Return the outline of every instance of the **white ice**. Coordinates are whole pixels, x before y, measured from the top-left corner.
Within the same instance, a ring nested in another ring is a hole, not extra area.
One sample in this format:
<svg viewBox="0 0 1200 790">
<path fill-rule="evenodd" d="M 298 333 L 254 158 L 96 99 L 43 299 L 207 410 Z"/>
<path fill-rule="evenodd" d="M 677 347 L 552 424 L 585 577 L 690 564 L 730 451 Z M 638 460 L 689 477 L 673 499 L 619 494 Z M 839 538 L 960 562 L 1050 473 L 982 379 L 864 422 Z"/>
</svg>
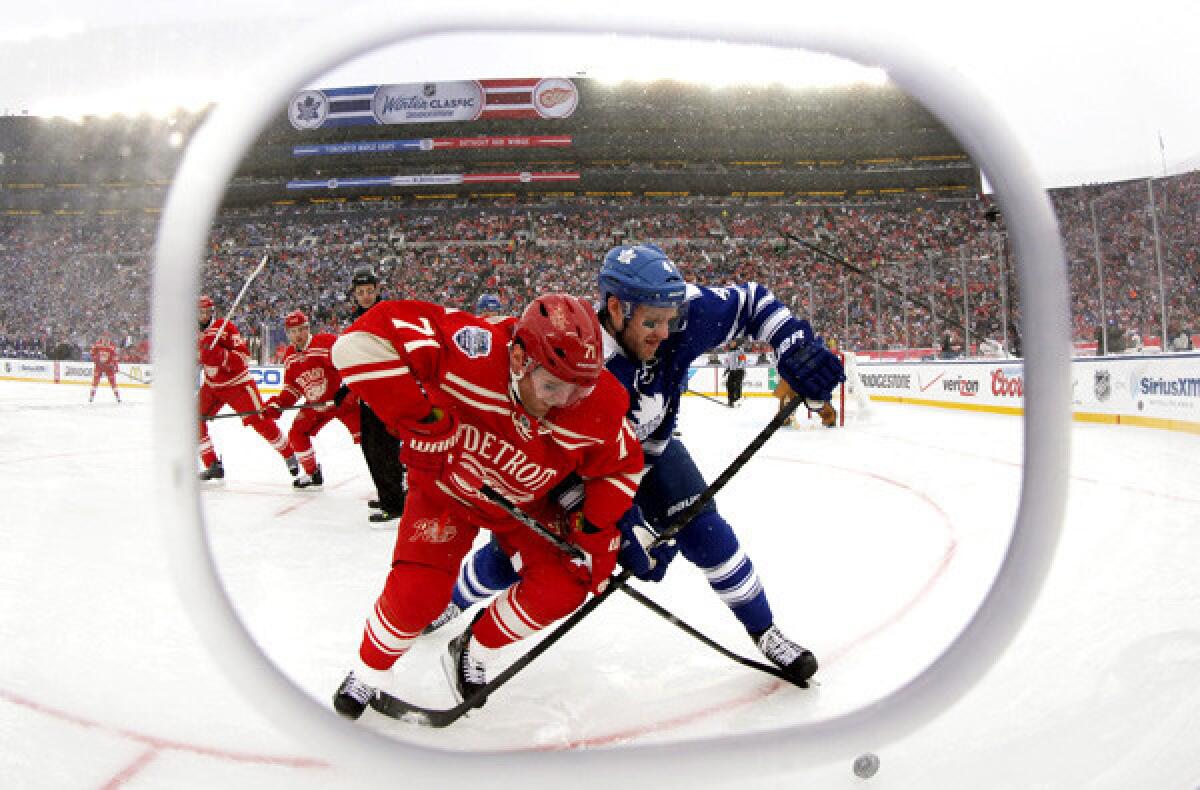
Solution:
<svg viewBox="0 0 1200 790">
<path fill-rule="evenodd" d="M 717 499 L 765 582 L 779 625 L 821 658 L 820 686 L 801 691 L 736 665 L 623 596 L 615 596 L 477 711 L 448 730 L 429 730 L 369 713 L 356 724 L 404 740 L 453 750 L 578 749 L 766 730 L 858 709 L 920 672 L 956 634 L 989 586 L 1011 530 L 1021 472 L 1021 420 L 919 407 L 875 405 L 874 421 L 833 431 L 812 427 L 779 433 Z M 256 711 L 254 689 L 238 689 L 221 673 L 177 595 L 148 485 L 150 392 L 130 389 L 119 406 L 103 388 L 90 406 L 82 386 L 0 382 L 0 535 L 0 788 L 320 788 L 353 786 L 349 769 Z M 1196 787 L 1200 782 L 1200 528 L 1200 436 L 1127 427 L 1076 424 L 1066 529 L 1049 582 L 1017 640 L 980 684 L 943 715 L 901 741 L 876 746 L 882 765 L 874 779 L 856 779 L 848 763 L 816 767 L 746 765 L 744 787 Z M 325 490 L 296 493 L 279 456 L 236 419 L 212 423 L 227 478 L 202 494 L 211 541 L 224 583 L 261 649 L 323 707 L 355 656 L 364 619 L 386 574 L 394 532 L 369 529 L 365 502 L 373 492 L 361 455 L 336 422 L 316 438 Z M 775 401 L 753 398 L 738 410 L 688 398 L 682 422 L 683 438 L 711 480 L 768 419 Z M 751 658 L 758 653 L 694 568 L 680 560 L 662 584 L 640 587 L 691 624 Z M 403 690 L 433 705 L 450 702 L 437 657 L 457 625 L 421 641 L 397 666 Z M 669 765 L 646 786 L 673 786 Z M 529 786 L 517 777 L 499 777 L 496 787 Z"/>
</svg>

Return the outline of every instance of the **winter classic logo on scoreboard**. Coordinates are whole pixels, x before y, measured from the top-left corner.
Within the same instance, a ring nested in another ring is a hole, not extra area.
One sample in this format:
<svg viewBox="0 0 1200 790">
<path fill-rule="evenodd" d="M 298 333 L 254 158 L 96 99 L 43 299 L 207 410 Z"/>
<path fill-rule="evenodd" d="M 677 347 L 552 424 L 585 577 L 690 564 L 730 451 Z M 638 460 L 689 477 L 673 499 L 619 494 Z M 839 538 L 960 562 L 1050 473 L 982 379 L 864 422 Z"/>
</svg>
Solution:
<svg viewBox="0 0 1200 790">
<path fill-rule="evenodd" d="M 483 108 L 484 100 L 483 89 L 479 82 L 471 80 L 429 83 L 381 85 L 376 89 L 372 98 L 372 110 L 376 120 L 381 124 L 392 124 L 471 121 L 478 118 Z"/>
<path fill-rule="evenodd" d="M 539 81 L 532 92 L 533 105 L 538 115 L 544 118 L 561 119 L 572 115 L 578 104 L 578 90 L 572 81 L 561 78 L 547 78 Z"/>
<path fill-rule="evenodd" d="M 289 106 L 288 111 L 289 119 L 294 128 L 301 130 L 309 130 L 321 127 L 327 118 L 329 107 L 329 101 L 321 91 L 313 90 L 306 90 L 296 94 Z"/>
</svg>

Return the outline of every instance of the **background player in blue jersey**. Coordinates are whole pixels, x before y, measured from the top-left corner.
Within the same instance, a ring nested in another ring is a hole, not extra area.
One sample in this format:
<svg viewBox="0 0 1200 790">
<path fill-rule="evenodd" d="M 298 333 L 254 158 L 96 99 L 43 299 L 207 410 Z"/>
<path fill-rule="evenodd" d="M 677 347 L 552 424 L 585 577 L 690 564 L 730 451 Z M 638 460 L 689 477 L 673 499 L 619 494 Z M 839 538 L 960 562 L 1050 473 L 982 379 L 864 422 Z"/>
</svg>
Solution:
<svg viewBox="0 0 1200 790">
<path fill-rule="evenodd" d="M 662 529 L 706 488 L 706 483 L 682 441 L 673 435 L 692 360 L 740 336 L 769 343 L 777 353 L 779 375 L 803 398 L 827 401 L 834 386 L 844 378 L 840 361 L 814 333 L 807 321 L 798 319 L 764 287 L 754 283 L 717 288 L 689 286 L 666 254 L 654 245 L 618 246 L 607 253 L 599 275 L 601 325 L 605 331 L 606 366 L 626 388 L 630 397 L 629 419 L 643 447 L 647 468 L 633 506 L 619 525 L 624 536 L 619 561 L 640 580 L 659 581 L 678 552 L 703 572 L 715 593 L 741 622 L 762 653 L 795 682 L 805 681 L 818 669 L 814 654 L 785 636 L 776 625 L 762 583 L 731 527 L 711 501 L 670 543 L 650 547 Z M 471 605 L 510 587 L 518 578 L 513 562 L 493 543 L 479 550 L 462 567 L 451 606 L 431 628 L 440 626 Z M 564 485 L 559 500 L 568 510 L 577 505 L 582 489 Z"/>
</svg>

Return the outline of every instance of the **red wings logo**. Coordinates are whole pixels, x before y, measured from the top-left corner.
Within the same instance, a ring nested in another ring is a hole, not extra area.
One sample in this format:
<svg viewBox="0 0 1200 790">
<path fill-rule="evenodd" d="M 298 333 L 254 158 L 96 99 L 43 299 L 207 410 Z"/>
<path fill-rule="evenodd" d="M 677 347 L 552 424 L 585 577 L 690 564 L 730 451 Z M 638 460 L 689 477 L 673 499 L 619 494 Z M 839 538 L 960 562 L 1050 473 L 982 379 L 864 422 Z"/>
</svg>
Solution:
<svg viewBox="0 0 1200 790">
<path fill-rule="evenodd" d="M 410 541 L 421 541 L 431 543 L 446 543 L 454 539 L 457 533 L 456 527 L 447 521 L 440 519 L 420 519 L 413 525 L 413 532 L 410 537 Z"/>
<path fill-rule="evenodd" d="M 574 96 L 574 92 L 566 88 L 550 88 L 542 92 L 539 97 L 540 103 L 546 108 L 554 107 L 564 102 L 571 100 Z"/>
</svg>

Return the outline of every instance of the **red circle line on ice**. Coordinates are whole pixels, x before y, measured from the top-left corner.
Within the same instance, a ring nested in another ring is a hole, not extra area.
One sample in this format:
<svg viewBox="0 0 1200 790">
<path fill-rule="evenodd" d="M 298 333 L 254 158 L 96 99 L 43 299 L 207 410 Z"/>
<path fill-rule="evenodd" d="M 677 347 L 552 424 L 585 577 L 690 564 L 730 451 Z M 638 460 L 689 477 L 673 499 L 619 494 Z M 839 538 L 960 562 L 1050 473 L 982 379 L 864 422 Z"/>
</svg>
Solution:
<svg viewBox="0 0 1200 790">
<path fill-rule="evenodd" d="M 239 763 L 250 763 L 272 766 L 302 768 L 328 768 L 330 764 L 313 758 L 259 754 L 197 745 L 146 734 L 132 730 L 105 724 L 43 704 L 5 690 L 0 690 L 0 698 L 11 703 L 66 722 L 142 744 L 147 748 L 100 786 L 105 790 L 114 790 L 121 787 L 165 751 L 184 752 Z"/>
</svg>

